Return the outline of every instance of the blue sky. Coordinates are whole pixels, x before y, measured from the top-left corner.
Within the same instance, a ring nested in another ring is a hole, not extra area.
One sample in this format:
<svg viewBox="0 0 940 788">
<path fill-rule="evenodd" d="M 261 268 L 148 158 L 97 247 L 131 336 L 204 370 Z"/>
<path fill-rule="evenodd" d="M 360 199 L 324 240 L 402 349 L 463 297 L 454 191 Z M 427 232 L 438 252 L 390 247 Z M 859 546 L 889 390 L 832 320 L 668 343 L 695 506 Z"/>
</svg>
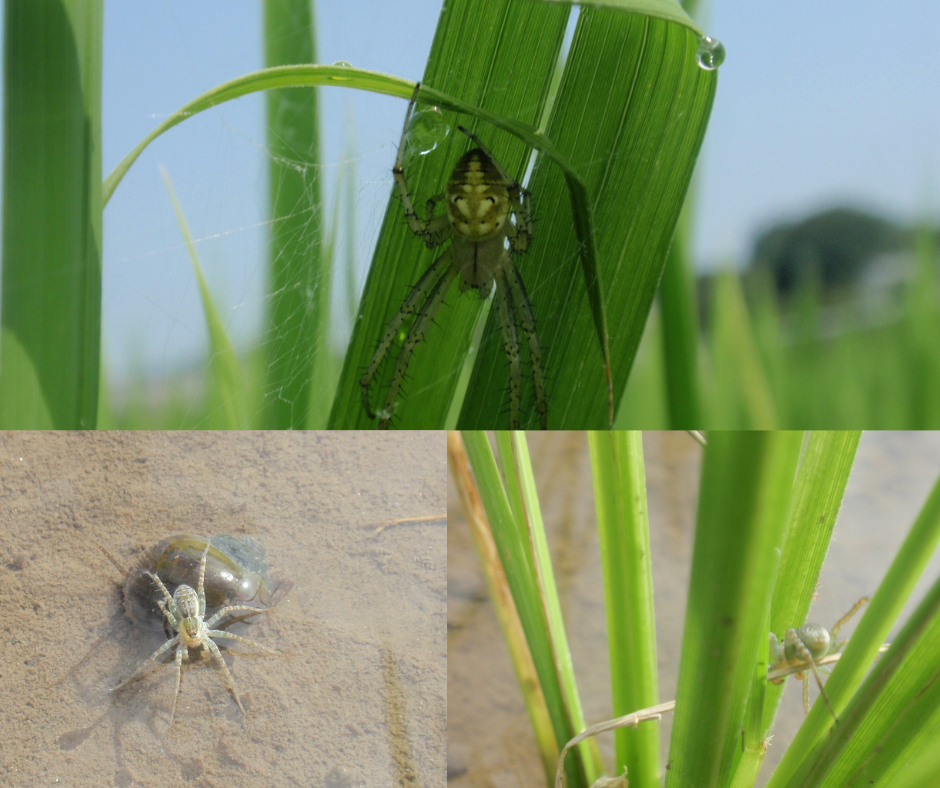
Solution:
<svg viewBox="0 0 940 788">
<path fill-rule="evenodd" d="M 700 268 L 745 258 L 756 233 L 778 220 L 797 217 L 837 201 L 871 208 L 903 221 L 940 210 L 940 70 L 936 62 L 936 30 L 940 29 L 940 4 L 927 0 L 882 4 L 871 0 L 773 3 L 717 0 L 703 28 L 727 46 L 714 110 L 698 169 L 698 204 L 694 249 Z M 225 105 L 185 122 L 151 145 L 119 187 L 105 212 L 104 334 L 106 363 L 118 378 L 131 367 L 157 374 L 183 363 L 197 363 L 207 345 L 195 281 L 157 167 L 166 165 L 189 221 L 211 286 L 238 342 L 247 343 L 259 335 L 264 285 L 266 173 L 263 98 L 255 96 Z M 198 94 L 226 80 L 261 67 L 260 15 L 258 3 L 152 0 L 148 3 L 106 2 L 103 119 L 105 173 L 164 117 Z M 320 62 L 349 61 L 352 65 L 416 79 L 421 76 L 441 5 L 435 0 L 322 2 L 317 9 Z M 336 87 L 322 90 L 326 205 L 344 145 L 344 114 L 353 117 L 358 175 L 356 255 L 364 272 L 391 185 L 391 167 L 405 109 L 405 102 Z"/>
</svg>

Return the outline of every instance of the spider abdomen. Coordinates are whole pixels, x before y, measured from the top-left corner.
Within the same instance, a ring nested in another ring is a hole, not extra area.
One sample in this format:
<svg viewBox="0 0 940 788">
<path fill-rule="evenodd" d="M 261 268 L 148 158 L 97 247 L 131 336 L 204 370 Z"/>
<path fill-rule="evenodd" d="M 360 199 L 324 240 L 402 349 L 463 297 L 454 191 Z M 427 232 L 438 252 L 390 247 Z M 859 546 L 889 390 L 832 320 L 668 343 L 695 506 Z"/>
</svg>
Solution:
<svg viewBox="0 0 940 788">
<path fill-rule="evenodd" d="M 174 593 L 173 598 L 179 618 L 187 619 L 201 614 L 198 595 L 190 586 L 183 584 L 178 587 Z"/>
<path fill-rule="evenodd" d="M 507 189 L 493 161 L 481 149 L 474 149 L 465 154 L 456 165 L 447 186 L 446 193 L 447 214 L 452 225 L 459 234 L 472 241 L 485 241 L 504 234 L 511 208 Z"/>
</svg>

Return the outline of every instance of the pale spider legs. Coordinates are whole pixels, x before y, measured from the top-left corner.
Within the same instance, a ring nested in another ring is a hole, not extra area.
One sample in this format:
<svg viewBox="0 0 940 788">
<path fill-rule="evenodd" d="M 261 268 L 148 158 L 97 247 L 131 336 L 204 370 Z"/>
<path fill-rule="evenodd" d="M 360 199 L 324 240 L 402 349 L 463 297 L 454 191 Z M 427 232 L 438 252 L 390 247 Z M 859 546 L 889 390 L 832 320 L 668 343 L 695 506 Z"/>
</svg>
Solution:
<svg viewBox="0 0 940 788">
<path fill-rule="evenodd" d="M 210 629 L 222 618 L 234 612 L 243 611 L 251 615 L 268 612 L 271 608 L 257 608 L 245 605 L 231 606 L 220 609 L 207 621 L 203 620 L 206 604 L 205 600 L 204 583 L 207 555 L 211 544 L 207 543 L 201 559 L 198 589 L 195 593 L 191 587 L 183 585 L 177 588 L 176 597 L 171 596 L 160 578 L 151 572 L 147 573 L 160 589 L 165 599 L 157 602 L 176 635 L 165 643 L 143 662 L 123 681 L 113 689 L 118 690 L 129 682 L 148 665 L 172 647 L 178 645 L 175 656 L 176 681 L 169 727 L 173 725 L 180 687 L 183 660 L 189 661 L 188 647 L 197 646 L 207 649 L 221 669 L 224 676 L 223 682 L 232 695 L 242 713 L 246 713 L 238 695 L 234 681 L 216 645 L 210 638 L 226 638 L 247 644 L 278 657 L 281 653 L 226 631 Z"/>
<path fill-rule="evenodd" d="M 838 718 L 826 694 L 816 661 L 826 656 L 837 653 L 848 643 L 847 639 L 837 640 L 837 636 L 842 626 L 846 623 L 869 601 L 869 597 L 862 597 L 853 606 L 829 631 L 818 625 L 806 624 L 798 630 L 791 628 L 787 630 L 781 653 L 781 661 L 786 662 L 785 648 L 788 643 L 793 646 L 803 661 L 807 663 L 815 678 L 821 694 L 834 719 L 838 722 Z M 825 633 L 825 646 L 819 646 L 811 641 L 811 645 L 815 646 L 814 650 L 818 652 L 815 657 L 811 649 L 804 641 L 808 635 L 814 635 L 817 630 Z M 809 712 L 808 690 L 809 680 L 808 674 L 805 670 L 795 674 L 797 678 L 801 678 L 803 683 L 803 701 L 805 714 Z"/>
<path fill-rule="evenodd" d="M 497 187 L 503 189 L 516 221 L 514 226 L 504 213 L 497 232 L 477 237 L 456 229 L 449 215 L 432 216 L 437 203 L 451 192 L 435 196 L 427 202 L 425 221 L 419 219 L 407 189 L 403 165 L 408 126 L 412 115 L 418 90 L 417 86 L 407 112 L 393 174 L 410 230 L 424 239 L 427 248 L 434 248 L 452 239 L 452 247 L 438 258 L 409 293 L 400 309 L 392 319 L 360 382 L 364 406 L 370 418 L 374 417 L 369 401 L 368 389 L 404 321 L 412 314 L 418 314 L 400 355 L 384 408 L 380 414 L 379 428 L 387 428 L 414 348 L 424 335 L 454 278 L 461 275 L 461 290 L 474 287 L 485 297 L 487 288 L 494 283 L 502 319 L 504 342 L 511 369 L 511 428 L 519 427 L 519 392 L 521 388 L 521 366 L 518 362 L 519 346 L 515 325 L 515 315 L 528 339 L 538 411 L 542 428 L 547 428 L 547 409 L 540 349 L 530 302 L 509 251 L 502 244 L 507 238 L 512 252 L 525 253 L 531 237 L 532 225 L 527 192 L 510 177 L 475 135 L 460 127 L 478 147 L 476 152 L 470 151 L 459 163 L 475 152 L 486 161 L 476 167 L 491 166 L 499 179 Z M 507 315 L 511 317 L 513 331 L 508 331 Z M 460 202 L 460 192 L 451 196 L 455 203 Z M 498 199 L 486 195 L 495 206 Z M 451 183 L 457 176 L 456 166 Z"/>
</svg>

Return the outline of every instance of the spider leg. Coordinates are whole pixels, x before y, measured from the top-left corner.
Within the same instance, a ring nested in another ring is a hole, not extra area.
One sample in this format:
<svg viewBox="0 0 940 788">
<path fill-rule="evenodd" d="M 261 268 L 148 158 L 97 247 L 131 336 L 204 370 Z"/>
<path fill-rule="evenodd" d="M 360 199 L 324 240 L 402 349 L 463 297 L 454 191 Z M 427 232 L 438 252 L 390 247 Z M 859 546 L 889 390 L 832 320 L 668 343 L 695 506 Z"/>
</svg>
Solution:
<svg viewBox="0 0 940 788">
<path fill-rule="evenodd" d="M 178 621 L 175 615 L 167 608 L 166 603 L 162 600 L 158 600 L 158 606 L 164 614 L 172 628 L 171 631 L 178 631 L 179 629 Z"/>
<path fill-rule="evenodd" d="M 217 630 L 208 630 L 208 637 L 231 639 L 251 646 L 266 652 L 274 656 L 284 656 L 282 653 L 264 646 L 246 638 L 225 631 Z"/>
<path fill-rule="evenodd" d="M 859 599 L 855 604 L 830 630 L 830 635 L 833 640 L 836 640 L 836 636 L 843 625 L 854 616 L 854 614 L 870 600 L 870 598 L 866 596 Z M 843 646 L 847 641 L 841 641 Z"/>
<path fill-rule="evenodd" d="M 437 202 L 443 198 L 443 194 L 431 198 L 427 204 L 427 219 L 423 221 L 418 217 L 412 200 L 408 192 L 404 169 L 404 157 L 409 126 L 416 102 L 420 83 L 416 87 L 407 111 L 397 155 L 393 170 L 393 177 L 401 198 L 407 222 L 412 232 L 425 240 L 426 245 L 430 248 L 441 245 L 450 237 L 450 223 L 446 216 L 433 218 L 433 210 Z"/>
<path fill-rule="evenodd" d="M 176 680 L 173 703 L 171 713 L 170 721 L 168 727 L 172 727 L 173 722 L 175 718 L 175 713 L 180 689 L 182 668 L 181 668 L 184 652 L 188 652 L 184 647 L 177 650 L 175 659 L 176 671 Z"/>
<path fill-rule="evenodd" d="M 155 583 L 163 594 L 168 605 L 172 601 L 172 597 L 159 577 L 155 574 L 148 571 L 146 573 Z"/>
<path fill-rule="evenodd" d="M 529 202 L 530 193 L 516 183 L 507 188 L 515 219 L 515 225 L 507 226 L 507 235 L 512 250 L 519 254 L 525 253 L 531 240 L 533 225 L 531 209 Z"/>
<path fill-rule="evenodd" d="M 253 614 L 259 614 L 269 612 L 273 608 L 258 608 L 246 605 L 241 605 L 237 606 L 231 606 L 223 608 L 216 612 L 210 619 L 205 622 L 208 629 L 213 626 L 226 615 L 236 611 L 249 611 Z"/>
<path fill-rule="evenodd" d="M 519 317 L 520 326 L 528 341 L 536 396 L 536 408 L 539 414 L 541 429 L 547 430 L 547 402 L 545 388 L 540 346 L 530 302 L 523 281 L 510 256 L 507 254 L 508 261 L 504 268 L 505 274 Z"/>
<path fill-rule="evenodd" d="M 510 422 L 509 429 L 514 430 L 519 429 L 520 394 L 521 386 L 521 371 L 520 350 L 516 328 L 513 301 L 513 295 L 507 280 L 505 268 L 499 271 L 495 277 L 496 285 L 496 297 L 498 305 L 504 343 L 504 348 L 510 364 Z"/>
<path fill-rule="evenodd" d="M 400 388 L 405 376 L 410 358 L 415 348 L 422 339 L 440 306 L 448 290 L 460 271 L 451 264 L 452 257 L 448 251 L 437 262 L 446 259 L 447 267 L 436 283 L 428 293 L 427 298 L 418 314 L 399 355 L 394 375 L 389 390 L 384 410 L 380 415 L 379 429 L 387 429 L 392 416 Z M 387 332 L 383 344 L 392 342 Z"/>
<path fill-rule="evenodd" d="M 140 663 L 130 675 L 112 689 L 117 690 L 129 683 L 140 671 L 150 663 L 154 661 L 167 650 L 176 645 L 179 641 L 180 637 L 178 634 L 171 639 L 167 641 L 147 659 Z"/>
<path fill-rule="evenodd" d="M 389 323 L 378 347 L 360 381 L 363 403 L 370 419 L 375 417 L 369 402 L 369 387 L 381 363 L 389 349 L 405 319 L 418 311 L 419 304 L 423 303 L 433 289 L 447 273 L 453 263 L 450 251 L 445 251 L 422 276 L 409 293 L 401 307 Z"/>
<path fill-rule="evenodd" d="M 206 604 L 204 586 L 204 581 L 207 559 L 207 557 L 212 539 L 208 540 L 204 551 L 201 557 L 198 587 L 197 594 L 199 602 L 199 617 L 203 619 L 206 609 Z"/>
<path fill-rule="evenodd" d="M 816 680 L 821 694 L 835 721 L 839 721 L 825 691 L 821 677 L 812 654 L 799 637 L 795 629 L 789 628 L 786 634 L 786 640 L 791 643 L 801 656 L 804 661 L 807 662 Z M 804 704 L 807 715 L 808 713 L 808 676 L 804 671 Z"/>
<path fill-rule="evenodd" d="M 213 657 L 221 669 L 225 678 L 223 682 L 232 694 L 235 701 L 242 713 L 246 714 L 235 687 L 234 681 L 224 661 L 218 648 L 214 642 L 207 637 L 204 643 L 209 649 Z M 208 633 L 212 636 L 219 636 L 211 633 Z M 227 635 L 229 633 L 222 633 Z"/>
</svg>

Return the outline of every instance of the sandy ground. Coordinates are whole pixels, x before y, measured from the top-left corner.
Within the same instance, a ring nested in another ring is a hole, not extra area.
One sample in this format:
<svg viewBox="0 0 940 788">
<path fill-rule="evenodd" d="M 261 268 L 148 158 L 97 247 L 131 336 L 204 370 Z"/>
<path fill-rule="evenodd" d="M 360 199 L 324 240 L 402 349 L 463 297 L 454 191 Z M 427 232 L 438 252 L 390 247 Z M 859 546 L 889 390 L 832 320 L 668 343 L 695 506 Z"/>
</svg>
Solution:
<svg viewBox="0 0 940 788">
<path fill-rule="evenodd" d="M 530 725 L 455 489 L 449 496 L 448 571 L 448 756 L 449 788 L 540 788 L 546 784 Z M 809 618 L 829 627 L 862 596 L 875 591 L 940 472 L 940 432 L 890 433 L 873 432 L 863 436 Z M 584 433 L 529 434 L 528 440 L 585 718 L 592 724 L 612 717 L 606 623 L 589 458 Z M 644 438 L 656 619 L 660 699 L 674 699 L 691 561 L 701 457 L 700 448 L 684 433 L 644 433 Z M 759 784 L 765 783 L 804 719 L 800 683 L 792 680 L 785 690 Z M 902 613 L 896 631 L 940 574 L 940 555 L 934 556 Z M 661 734 L 662 764 L 667 761 L 672 716 L 664 715 Z M 599 741 L 606 763 L 613 763 L 612 734 L 606 734 Z M 858 619 L 854 619 L 843 632 L 851 637 Z M 810 701 L 814 702 L 818 691 L 811 684 Z"/>
<path fill-rule="evenodd" d="M 390 519 L 445 514 L 446 462 L 443 433 L 46 433 L 8 433 L 0 437 L 0 777 L 3 786 L 259 786 L 441 786 L 446 778 L 445 521 L 376 528 Z M 285 653 L 285 657 L 253 656 L 250 647 L 234 644 L 226 659 L 248 715 L 243 717 L 213 667 L 198 663 L 185 671 L 174 726 L 168 729 L 175 677 L 172 664 L 119 692 L 110 691 L 166 638 L 131 624 L 122 614 L 122 576 L 101 553 L 74 533 L 76 527 L 130 568 L 154 542 L 175 533 L 251 535 L 264 541 L 273 568 L 287 575 L 296 585 L 273 611 L 242 631 L 247 637 Z"/>
</svg>

